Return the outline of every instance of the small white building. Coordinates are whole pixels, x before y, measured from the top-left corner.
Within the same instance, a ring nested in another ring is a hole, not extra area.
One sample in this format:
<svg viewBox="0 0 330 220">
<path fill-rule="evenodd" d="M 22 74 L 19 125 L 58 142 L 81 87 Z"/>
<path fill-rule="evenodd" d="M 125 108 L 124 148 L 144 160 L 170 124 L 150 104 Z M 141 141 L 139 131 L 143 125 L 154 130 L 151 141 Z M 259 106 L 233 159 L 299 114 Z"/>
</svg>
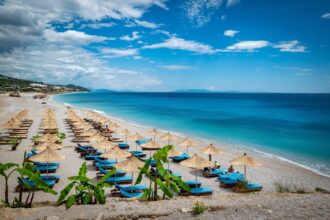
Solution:
<svg viewBox="0 0 330 220">
<path fill-rule="evenodd" d="M 38 83 L 30 83 L 30 86 L 33 87 L 43 88 L 47 87 L 47 85 Z"/>
</svg>

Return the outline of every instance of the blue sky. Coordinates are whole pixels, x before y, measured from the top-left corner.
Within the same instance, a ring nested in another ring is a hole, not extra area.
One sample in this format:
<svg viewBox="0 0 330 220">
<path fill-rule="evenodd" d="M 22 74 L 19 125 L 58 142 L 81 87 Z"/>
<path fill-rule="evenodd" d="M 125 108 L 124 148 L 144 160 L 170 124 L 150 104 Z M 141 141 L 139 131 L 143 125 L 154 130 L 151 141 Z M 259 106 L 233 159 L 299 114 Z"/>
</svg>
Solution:
<svg viewBox="0 0 330 220">
<path fill-rule="evenodd" d="M 27 2 L 22 0 L 8 1 L 0 3 L 0 72 L 11 76 L 44 81 L 51 83 L 73 83 L 92 88 L 102 88 L 120 90 L 155 91 L 169 91 L 181 89 L 207 89 L 215 91 L 280 92 L 330 92 L 330 1 L 324 0 L 311 1 L 307 0 L 274 1 L 256 0 L 251 1 L 245 0 L 122 0 L 103 1 L 99 0 L 44 1 L 32 0 Z"/>
</svg>

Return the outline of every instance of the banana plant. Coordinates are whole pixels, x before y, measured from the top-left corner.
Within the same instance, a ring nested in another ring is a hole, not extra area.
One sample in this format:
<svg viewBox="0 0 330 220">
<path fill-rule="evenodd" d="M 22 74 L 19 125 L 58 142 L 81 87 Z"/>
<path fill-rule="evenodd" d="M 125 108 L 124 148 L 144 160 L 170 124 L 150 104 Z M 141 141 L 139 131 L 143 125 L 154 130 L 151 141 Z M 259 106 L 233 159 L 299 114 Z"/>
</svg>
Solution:
<svg viewBox="0 0 330 220">
<path fill-rule="evenodd" d="M 81 204 L 93 204 L 97 203 L 101 204 L 105 204 L 106 200 L 105 195 L 105 188 L 111 188 L 112 186 L 104 182 L 111 176 L 116 172 L 116 169 L 114 168 L 103 177 L 95 183 L 93 183 L 93 179 L 87 178 L 87 166 L 85 161 L 80 168 L 78 175 L 67 178 L 72 181 L 72 182 L 67 185 L 61 192 L 57 202 L 58 205 L 65 203 L 67 209 L 76 203 Z M 75 189 L 75 194 L 69 194 L 74 187 Z"/>
<path fill-rule="evenodd" d="M 31 141 L 36 145 L 38 143 L 38 139 L 42 136 L 38 135 L 34 135 L 33 137 L 32 135 Z"/>
<path fill-rule="evenodd" d="M 174 147 L 171 145 L 167 145 L 156 152 L 152 157 L 156 163 L 156 171 L 155 176 L 151 175 L 150 171 L 151 163 L 150 165 L 151 157 L 146 161 L 140 172 L 135 184 L 139 184 L 142 180 L 143 176 L 144 175 L 151 180 L 150 183 L 149 189 L 144 191 L 143 198 L 150 200 L 158 200 L 158 186 L 163 192 L 163 199 L 168 198 L 172 199 L 175 193 L 179 193 L 181 188 L 187 191 L 191 191 L 188 185 L 184 183 L 181 179 L 173 175 L 167 170 L 162 165 L 168 162 L 168 158 L 167 153 Z M 152 190 L 151 181 L 154 186 Z"/>
<path fill-rule="evenodd" d="M 12 163 L 0 163 L 0 175 L 4 177 L 5 181 L 5 200 L 2 200 L 2 203 L 7 206 L 9 205 L 9 189 L 8 182 L 11 175 L 15 172 L 17 167 L 18 167 L 18 164 Z"/>
<path fill-rule="evenodd" d="M 56 142 L 58 143 L 60 143 L 58 144 L 62 143 L 62 141 L 66 138 L 66 134 L 62 132 L 58 132 L 57 135 L 58 138 L 60 138 L 60 140 Z"/>
</svg>

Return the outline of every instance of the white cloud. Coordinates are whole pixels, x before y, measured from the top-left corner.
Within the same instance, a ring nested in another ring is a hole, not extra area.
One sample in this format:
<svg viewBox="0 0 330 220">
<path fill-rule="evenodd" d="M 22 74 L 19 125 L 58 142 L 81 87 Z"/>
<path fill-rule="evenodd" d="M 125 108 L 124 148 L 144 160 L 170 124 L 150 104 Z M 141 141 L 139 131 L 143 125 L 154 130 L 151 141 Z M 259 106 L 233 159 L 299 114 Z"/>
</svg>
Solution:
<svg viewBox="0 0 330 220">
<path fill-rule="evenodd" d="M 133 31 L 132 34 L 132 36 L 125 35 L 119 38 L 122 40 L 127 41 L 132 41 L 140 39 L 142 37 L 138 34 L 140 33 L 136 31 Z"/>
<path fill-rule="evenodd" d="M 143 89 L 152 88 L 163 83 L 156 78 L 138 70 L 125 69 L 109 66 L 106 61 L 99 59 L 95 54 L 78 47 L 64 45 L 60 47 L 53 45 L 43 45 L 41 46 L 31 46 L 24 48 L 15 48 L 11 54 L 7 53 L 0 54 L 0 72 L 6 75 L 26 79 L 30 79 L 57 84 L 67 84 L 71 83 L 83 86 L 95 88 L 126 89 Z M 42 62 L 39 60 L 42 56 Z"/>
<path fill-rule="evenodd" d="M 199 42 L 185 40 L 181 38 L 178 38 L 174 36 L 171 37 L 163 42 L 145 46 L 142 48 L 150 49 L 165 48 L 182 50 L 189 51 L 202 54 L 212 54 L 216 52 L 218 52 L 210 46 L 206 44 L 198 43 Z"/>
<path fill-rule="evenodd" d="M 64 32 L 57 32 L 53 30 L 49 29 L 46 29 L 44 35 L 47 40 L 47 41 L 52 42 L 68 44 L 88 44 L 94 42 L 100 42 L 108 40 L 112 40 L 111 39 L 106 37 L 94 35 L 89 35 L 83 32 L 73 30 L 69 30 Z"/>
<path fill-rule="evenodd" d="M 235 5 L 241 1 L 239 0 L 227 0 L 227 5 L 226 6 L 227 8 Z"/>
<path fill-rule="evenodd" d="M 326 13 L 322 15 L 321 18 L 326 19 L 330 19 L 330 13 Z"/>
<path fill-rule="evenodd" d="M 112 27 L 116 25 L 116 23 L 112 22 L 102 22 L 104 23 L 100 22 L 102 23 L 89 23 L 83 24 L 78 28 L 81 29 L 87 28 L 96 29 L 107 28 Z"/>
<path fill-rule="evenodd" d="M 273 47 L 278 49 L 282 52 L 305 52 L 306 48 L 305 46 L 301 45 L 299 41 L 295 40 L 291 41 L 285 41 L 279 42 L 279 43 L 274 45 Z"/>
<path fill-rule="evenodd" d="M 225 31 L 224 32 L 224 36 L 230 37 L 234 37 L 238 32 L 239 34 L 239 31 L 233 30 L 227 30 Z"/>
<path fill-rule="evenodd" d="M 185 16 L 186 16 L 192 25 L 196 27 L 201 27 L 210 21 L 212 17 L 218 9 L 219 9 L 223 2 L 223 0 L 187 0 L 184 5 Z"/>
<path fill-rule="evenodd" d="M 108 48 L 104 48 L 100 51 L 105 55 L 103 57 L 107 58 L 118 57 L 136 56 L 138 55 L 138 50 L 136 49 L 126 49 Z"/>
<path fill-rule="evenodd" d="M 226 50 L 227 51 L 245 51 L 252 52 L 256 50 L 256 49 L 260 49 L 268 46 L 271 44 L 267 41 L 262 40 L 258 40 L 256 41 L 241 41 L 232 45 L 227 47 Z"/>
<path fill-rule="evenodd" d="M 164 66 L 160 66 L 165 69 L 174 71 L 178 70 L 182 70 L 193 69 L 189 66 L 177 65 L 162 65 Z"/>
<path fill-rule="evenodd" d="M 139 20 L 135 20 L 136 25 L 141 26 L 146 28 L 155 29 L 160 27 L 162 25 L 160 24 L 159 24 L 151 22 Z"/>
</svg>

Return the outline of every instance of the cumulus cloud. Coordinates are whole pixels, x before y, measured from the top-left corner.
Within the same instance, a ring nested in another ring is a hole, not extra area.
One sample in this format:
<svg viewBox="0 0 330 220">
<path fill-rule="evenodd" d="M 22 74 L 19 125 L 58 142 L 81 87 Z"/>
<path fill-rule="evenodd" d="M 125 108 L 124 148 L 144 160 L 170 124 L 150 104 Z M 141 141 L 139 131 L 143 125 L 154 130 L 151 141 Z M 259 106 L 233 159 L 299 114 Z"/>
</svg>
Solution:
<svg viewBox="0 0 330 220">
<path fill-rule="evenodd" d="M 227 30 L 225 31 L 224 32 L 224 36 L 230 37 L 234 37 L 238 32 L 239 34 L 239 31 L 233 30 Z"/>
<path fill-rule="evenodd" d="M 295 40 L 291 41 L 283 41 L 276 44 L 272 47 L 279 49 L 282 52 L 305 52 L 306 48 L 305 46 L 301 45 L 299 41 Z"/>
<path fill-rule="evenodd" d="M 321 18 L 326 19 L 330 19 L 330 13 L 326 13 L 322 15 Z"/>
<path fill-rule="evenodd" d="M 185 15 L 193 26 L 198 28 L 203 26 L 210 21 L 212 17 L 218 9 L 219 9 L 223 2 L 223 0 L 187 0 L 184 5 L 183 7 L 185 14 Z"/>
<path fill-rule="evenodd" d="M 133 48 L 129 49 L 125 49 L 109 48 L 104 48 L 100 51 L 105 55 L 102 57 L 109 57 L 107 58 L 118 57 L 136 56 L 138 55 L 138 50 Z"/>
<path fill-rule="evenodd" d="M 108 40 L 112 40 L 109 38 L 101 36 L 93 35 L 89 35 L 83 32 L 73 30 L 69 30 L 64 32 L 57 32 L 53 30 L 49 29 L 46 29 L 44 35 L 46 39 L 50 42 L 54 42 L 64 44 L 88 44 L 94 42 L 100 42 Z"/>
<path fill-rule="evenodd" d="M 189 41 L 184 39 L 175 37 L 176 36 L 171 36 L 170 38 L 161 43 L 158 43 L 144 46 L 143 48 L 148 49 L 166 48 L 173 49 L 189 51 L 201 54 L 212 54 L 216 52 L 218 52 L 209 45 L 193 41 Z"/>
<path fill-rule="evenodd" d="M 138 34 L 140 33 L 136 31 L 133 31 L 131 36 L 127 35 L 125 35 L 119 38 L 122 40 L 127 41 L 134 41 L 139 39 L 142 37 Z"/>
<path fill-rule="evenodd" d="M 138 26 L 146 28 L 153 29 L 159 28 L 163 24 L 159 24 L 147 21 L 139 20 L 134 20 L 124 26 L 129 27 L 134 27 Z"/>
<path fill-rule="evenodd" d="M 240 2 L 240 0 L 227 0 L 226 8 L 227 7 L 228 8 L 233 6 Z"/>
<path fill-rule="evenodd" d="M 263 40 L 259 40 L 255 41 L 241 41 L 232 45 L 227 47 L 226 50 L 229 51 L 245 51 L 252 52 L 258 49 L 260 49 L 268 46 L 271 44 L 267 41 Z"/>
<path fill-rule="evenodd" d="M 116 23 L 112 22 L 102 22 L 98 23 L 87 23 L 83 24 L 78 28 L 81 29 L 88 28 L 95 29 L 108 28 L 112 27 L 116 25 Z"/>
<path fill-rule="evenodd" d="M 160 67 L 165 69 L 174 71 L 179 70 L 184 70 L 191 69 L 191 68 L 190 66 L 176 65 L 164 65 Z"/>
<path fill-rule="evenodd" d="M 148 87 L 160 86 L 161 82 L 157 78 L 136 70 L 118 68 L 109 66 L 106 61 L 99 59 L 95 54 L 75 46 L 64 45 L 60 48 L 54 45 L 32 46 L 24 48 L 16 48 L 10 53 L 6 53 L 0 54 L 0 72 L 9 76 L 36 80 L 54 84 L 71 83 L 93 88 L 129 89 L 140 89 Z M 139 81 L 139 85 L 136 85 L 136 81 Z M 42 62 L 39 60 L 42 56 Z"/>
</svg>

